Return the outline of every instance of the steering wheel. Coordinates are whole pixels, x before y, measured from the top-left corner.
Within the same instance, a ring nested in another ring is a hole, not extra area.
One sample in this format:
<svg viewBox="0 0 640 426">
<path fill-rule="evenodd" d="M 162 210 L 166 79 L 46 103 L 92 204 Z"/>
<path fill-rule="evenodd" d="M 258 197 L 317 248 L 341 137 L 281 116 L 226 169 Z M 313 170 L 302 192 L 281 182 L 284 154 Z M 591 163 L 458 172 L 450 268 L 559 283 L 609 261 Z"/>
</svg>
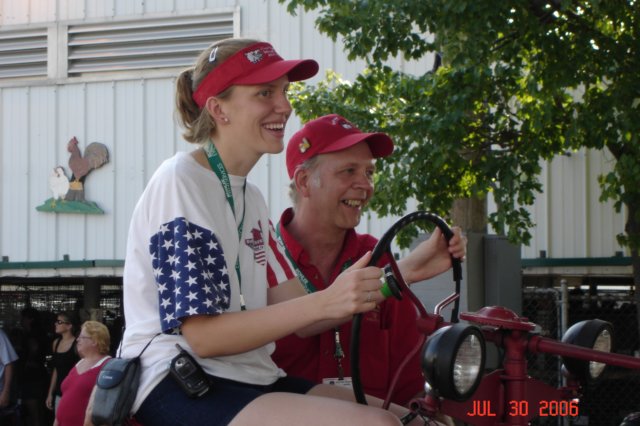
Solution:
<svg viewBox="0 0 640 426">
<path fill-rule="evenodd" d="M 453 237 L 454 233 L 446 222 L 440 216 L 424 211 L 416 211 L 403 217 L 390 227 L 380 239 L 373 250 L 371 259 L 368 266 L 376 265 L 384 253 L 388 254 L 391 271 L 385 270 L 386 281 L 392 295 L 398 299 L 402 299 L 402 293 L 406 291 L 423 318 L 428 315 L 423 305 L 407 285 L 400 272 L 391 250 L 391 244 L 398 232 L 412 223 L 419 221 L 424 221 L 433 223 L 441 230 L 447 242 Z M 367 404 L 361 381 L 359 357 L 360 335 L 360 326 L 363 314 L 355 314 L 352 323 L 352 336 L 350 344 L 351 359 L 350 363 L 354 394 L 357 402 L 361 404 Z M 455 301 L 451 316 L 451 322 L 458 322 L 460 283 L 462 276 L 461 260 L 452 256 L 451 260 L 455 285 Z"/>
</svg>

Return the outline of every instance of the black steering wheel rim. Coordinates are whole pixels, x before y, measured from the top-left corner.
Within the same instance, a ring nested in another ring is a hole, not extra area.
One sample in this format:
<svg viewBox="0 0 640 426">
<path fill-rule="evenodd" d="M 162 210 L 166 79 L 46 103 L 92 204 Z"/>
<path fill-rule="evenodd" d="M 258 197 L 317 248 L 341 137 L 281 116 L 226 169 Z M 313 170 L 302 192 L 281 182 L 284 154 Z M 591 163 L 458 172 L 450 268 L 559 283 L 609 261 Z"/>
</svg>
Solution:
<svg viewBox="0 0 640 426">
<path fill-rule="evenodd" d="M 388 254 L 389 262 L 401 290 L 409 291 L 415 304 L 417 300 L 402 278 L 395 260 L 391 251 L 391 244 L 398 232 L 412 223 L 419 221 L 427 221 L 437 226 L 442 232 L 447 242 L 453 237 L 454 233 L 447 223 L 439 215 L 424 211 L 418 211 L 405 215 L 390 227 L 380 239 L 373 250 L 371 259 L 368 266 L 376 265 L 384 254 Z M 354 395 L 358 403 L 366 405 L 367 404 L 361 381 L 359 355 L 360 326 L 363 314 L 355 314 L 352 323 L 352 333 L 350 345 L 351 358 L 350 363 Z M 461 260 L 451 256 L 453 276 L 455 283 L 455 292 L 459 295 L 462 276 Z M 456 298 L 451 315 L 451 322 L 458 322 L 459 298 Z M 398 298 L 398 291 L 392 291 L 393 295 Z M 423 311 L 424 307 L 420 304 L 417 308 Z"/>
</svg>

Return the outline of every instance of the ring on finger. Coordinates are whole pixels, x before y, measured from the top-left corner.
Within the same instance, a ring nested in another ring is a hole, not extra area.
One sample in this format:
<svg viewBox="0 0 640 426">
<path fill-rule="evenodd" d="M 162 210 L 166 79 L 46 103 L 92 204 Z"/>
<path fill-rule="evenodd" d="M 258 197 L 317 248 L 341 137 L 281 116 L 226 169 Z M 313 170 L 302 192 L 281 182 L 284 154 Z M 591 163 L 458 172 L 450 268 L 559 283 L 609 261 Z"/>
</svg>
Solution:
<svg viewBox="0 0 640 426">
<path fill-rule="evenodd" d="M 372 294 L 372 293 L 373 292 L 369 291 L 367 292 L 366 301 L 364 302 L 369 303 L 373 300 L 371 300 Z"/>
</svg>

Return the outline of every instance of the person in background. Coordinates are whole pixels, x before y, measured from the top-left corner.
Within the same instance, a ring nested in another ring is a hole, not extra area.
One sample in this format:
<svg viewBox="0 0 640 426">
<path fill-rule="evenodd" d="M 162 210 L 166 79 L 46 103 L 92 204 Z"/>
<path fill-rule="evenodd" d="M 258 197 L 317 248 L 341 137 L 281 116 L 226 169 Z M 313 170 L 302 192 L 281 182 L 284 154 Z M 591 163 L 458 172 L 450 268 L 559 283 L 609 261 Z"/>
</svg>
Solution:
<svg viewBox="0 0 640 426">
<path fill-rule="evenodd" d="M 356 404 L 351 391 L 286 375 L 271 359 L 275 340 L 295 332 L 310 335 L 331 328 L 335 321 L 374 309 L 383 298 L 380 292 L 382 269 L 368 266 L 369 252 L 336 278 L 338 285 L 307 295 L 277 242 L 264 198 L 257 187 L 246 180 L 249 173 L 263 155 L 282 152 L 286 123 L 293 111 L 287 97 L 289 82 L 307 79 L 318 73 L 318 64 L 312 60 L 284 60 L 269 43 L 243 39 L 226 39 L 215 42 L 201 53 L 194 66 L 177 77 L 176 104 L 186 141 L 198 145 L 192 152 L 180 152 L 163 163 L 151 178 L 133 212 L 127 244 L 123 288 L 126 327 L 123 338 L 122 357 L 138 356 L 148 343 L 148 349 L 141 355 L 142 373 L 133 412 L 140 424 L 157 426 L 194 425 L 398 425 L 406 409 L 394 405 L 391 412 L 383 410 L 378 399 L 368 406 Z M 199 397 L 190 398 L 170 371 L 170 362 L 184 350 L 203 368 L 203 381 L 210 384 Z"/>
<path fill-rule="evenodd" d="M 77 338 L 77 351 L 81 358 L 71 370 L 61 384 L 62 395 L 55 413 L 54 426 L 83 426 L 89 400 L 99 372 L 109 358 L 110 342 L 110 336 L 107 327 L 102 323 L 90 320 L 83 323 L 81 330 Z"/>
<path fill-rule="evenodd" d="M 299 277 L 308 292 L 322 291 L 327 288 L 344 269 L 375 247 L 377 240 L 371 235 L 357 233 L 354 229 L 359 223 L 364 209 L 374 193 L 373 179 L 376 159 L 390 155 L 394 148 L 392 140 L 385 133 L 363 133 L 353 124 L 336 113 L 307 122 L 288 142 L 286 156 L 293 206 L 283 212 L 276 230 Z M 360 367 L 363 390 L 367 393 L 384 399 L 400 366 L 407 356 L 412 358 L 399 376 L 390 400 L 403 406 L 424 389 L 418 346 L 420 336 L 416 326 L 416 310 L 409 298 L 400 299 L 386 300 L 363 315 L 360 330 Z M 273 358 L 287 373 L 317 382 L 351 384 L 350 358 L 351 320 L 313 337 L 301 338 L 293 334 L 278 341 Z M 444 272 L 451 267 L 451 257 L 464 258 L 467 240 L 462 237 L 459 228 L 454 227 L 454 237 L 447 244 L 439 229 L 397 265 L 408 283 L 424 280 Z M 378 266 L 383 267 L 389 262 L 384 256 Z M 412 263 L 422 267 L 410 267 Z"/>
<path fill-rule="evenodd" d="M 14 376 L 15 361 L 19 359 L 9 339 L 3 330 L 0 329 L 0 412 L 5 409 L 9 408 L 11 403 L 11 393 Z"/>
<path fill-rule="evenodd" d="M 55 332 L 58 337 L 53 341 L 52 348 L 51 368 L 52 368 L 51 378 L 46 401 L 46 405 L 49 410 L 53 410 L 55 414 L 61 395 L 61 384 L 63 380 L 78 361 L 79 357 L 76 348 L 76 328 L 75 315 L 67 312 L 58 313 L 55 323 Z"/>
<path fill-rule="evenodd" d="M 46 368 L 46 358 L 50 342 L 43 326 L 41 312 L 32 307 L 26 307 L 21 311 L 22 341 L 18 352 L 20 359 L 20 381 L 19 385 L 21 402 L 23 409 L 23 418 L 26 426 L 41 426 L 45 420 L 45 404 L 48 382 L 48 374 Z"/>
</svg>

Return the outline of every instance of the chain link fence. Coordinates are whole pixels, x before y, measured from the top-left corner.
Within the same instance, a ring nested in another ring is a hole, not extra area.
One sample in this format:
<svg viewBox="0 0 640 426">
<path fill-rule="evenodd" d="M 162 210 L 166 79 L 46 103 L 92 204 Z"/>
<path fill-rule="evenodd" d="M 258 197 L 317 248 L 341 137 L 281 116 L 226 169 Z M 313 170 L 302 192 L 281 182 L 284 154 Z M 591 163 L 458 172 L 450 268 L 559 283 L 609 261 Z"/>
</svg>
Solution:
<svg viewBox="0 0 640 426">
<path fill-rule="evenodd" d="M 554 339 L 561 339 L 565 329 L 582 320 L 597 318 L 612 323 L 614 328 L 614 352 L 629 355 L 637 356 L 640 347 L 636 306 L 630 286 L 600 286 L 593 284 L 586 286 L 576 286 L 570 290 L 566 288 L 543 288 L 527 287 L 523 289 L 523 315 L 540 326 L 539 334 Z M 532 424 L 541 425 L 577 425 L 618 426 L 626 415 L 632 412 L 640 411 L 640 372 L 609 366 L 598 380 L 585 385 L 579 405 L 579 415 L 575 417 L 537 418 Z M 528 371 L 531 376 L 554 386 L 560 385 L 562 380 L 560 357 L 546 354 L 529 355 Z"/>
<path fill-rule="evenodd" d="M 103 322 L 110 330 L 113 348 L 119 342 L 123 323 L 122 294 L 121 279 L 107 280 L 100 284 L 99 304 L 97 308 L 85 309 L 85 287 L 81 279 L 42 279 L 36 281 L 5 279 L 0 284 L 0 327 L 10 334 L 11 330 L 21 329 L 21 311 L 28 307 L 35 308 L 40 314 L 40 321 L 50 339 L 54 339 L 54 327 L 53 323 L 58 313 L 67 311 L 76 313 L 81 321 L 92 319 Z"/>
</svg>

